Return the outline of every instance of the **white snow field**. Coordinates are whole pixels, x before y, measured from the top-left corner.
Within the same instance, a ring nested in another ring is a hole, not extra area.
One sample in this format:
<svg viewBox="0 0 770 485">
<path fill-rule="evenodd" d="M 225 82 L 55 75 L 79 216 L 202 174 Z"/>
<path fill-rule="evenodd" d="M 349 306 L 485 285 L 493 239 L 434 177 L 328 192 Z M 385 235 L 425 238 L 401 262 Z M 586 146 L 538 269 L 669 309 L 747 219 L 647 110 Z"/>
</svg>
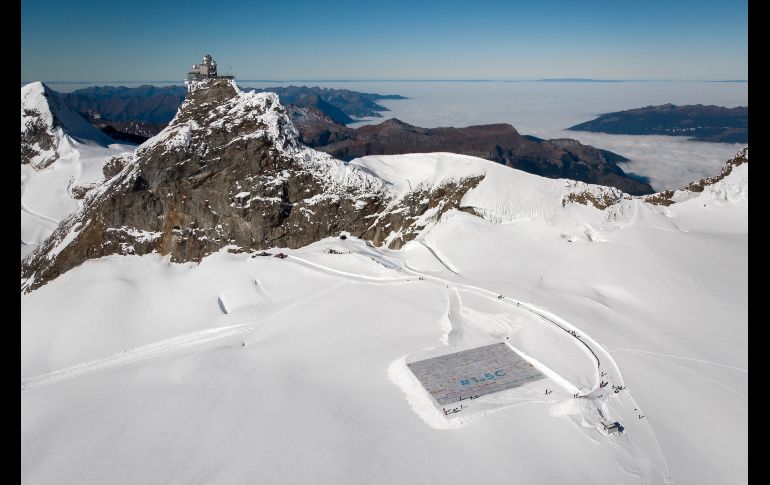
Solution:
<svg viewBox="0 0 770 485">
<path fill-rule="evenodd" d="M 376 248 L 357 238 L 329 238 L 297 250 L 274 248 L 289 255 L 286 259 L 219 252 L 196 264 L 175 264 L 158 255 L 114 256 L 87 262 L 21 298 L 21 474 L 23 483 L 319 483 L 381 484 L 580 483 L 707 483 L 736 484 L 748 482 L 748 218 L 748 164 L 739 165 L 723 180 L 698 194 L 677 193 L 678 203 L 665 208 L 630 199 L 605 210 L 560 201 L 576 182 L 541 178 L 471 157 L 447 154 L 365 157 L 349 163 L 386 179 L 398 190 L 404 184 L 438 184 L 464 174 L 486 174 L 486 178 L 462 200 L 485 217 L 452 210 L 399 251 Z M 405 365 L 410 362 L 501 342 L 532 363 L 546 378 L 454 405 L 460 410 L 446 415 Z M 623 424 L 623 434 L 605 434 L 601 422 Z"/>
<path fill-rule="evenodd" d="M 136 147 L 132 145 L 117 143 L 92 125 L 80 115 L 66 105 L 44 95 L 44 84 L 36 82 L 21 87 L 21 128 L 23 133 L 30 116 L 25 115 L 25 110 L 33 110 L 39 113 L 47 131 L 52 138 L 55 150 L 43 151 L 28 164 L 21 164 L 21 260 L 30 253 L 55 230 L 59 222 L 80 208 L 81 201 L 74 198 L 70 189 L 77 186 L 88 187 L 104 181 L 102 167 L 109 158 L 116 155 L 132 153 Z M 47 164 L 55 154 L 59 155 L 52 163 Z"/>
</svg>

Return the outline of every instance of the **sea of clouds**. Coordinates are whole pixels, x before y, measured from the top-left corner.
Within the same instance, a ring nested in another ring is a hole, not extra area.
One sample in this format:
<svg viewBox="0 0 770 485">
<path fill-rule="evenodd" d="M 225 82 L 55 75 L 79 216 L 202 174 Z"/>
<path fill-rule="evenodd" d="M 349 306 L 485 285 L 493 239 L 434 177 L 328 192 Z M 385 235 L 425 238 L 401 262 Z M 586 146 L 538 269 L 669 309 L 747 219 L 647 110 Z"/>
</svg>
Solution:
<svg viewBox="0 0 770 485">
<path fill-rule="evenodd" d="M 317 82 L 313 81 L 261 82 L 238 81 L 242 87 L 261 87 L 297 85 L 319 86 L 382 94 L 399 94 L 410 99 L 379 101 L 391 111 L 382 113 L 384 118 L 372 118 L 353 123 L 353 127 L 381 122 L 385 119 L 394 117 L 411 124 L 423 127 L 455 126 L 460 127 L 491 123 L 510 123 L 522 134 L 548 138 L 574 138 L 585 144 L 612 151 L 631 160 L 621 167 L 627 172 L 648 178 L 653 188 L 659 190 L 678 188 L 694 180 L 717 174 L 725 161 L 733 156 L 743 145 L 691 141 L 684 137 L 662 136 L 631 136 L 569 131 L 565 128 L 594 118 L 603 113 L 660 104 L 709 104 L 730 107 L 748 106 L 748 82 L 649 81 L 645 82 L 569 82 L 423 81 L 367 81 L 363 82 L 335 81 Z M 68 91 L 86 86 L 78 85 L 51 85 L 55 90 Z"/>
<path fill-rule="evenodd" d="M 571 82 L 391 82 L 377 84 L 351 83 L 350 89 L 382 93 L 393 93 L 408 96 L 410 100 L 387 100 L 380 102 L 391 110 L 383 114 L 386 118 L 395 117 L 408 123 L 423 127 L 460 126 L 500 122 L 511 123 L 520 133 L 546 138 L 569 138 L 623 155 L 632 161 L 621 166 L 627 172 L 647 177 L 655 190 L 681 187 L 696 179 L 717 174 L 725 161 L 741 149 L 743 145 L 691 141 L 684 137 L 662 136 L 632 136 L 570 131 L 565 129 L 604 113 L 664 103 L 683 104 L 711 104 L 728 107 L 748 106 L 748 83 L 706 82 L 641 82 L 601 83 Z M 378 123 L 382 119 L 372 119 L 359 124 Z"/>
<path fill-rule="evenodd" d="M 569 131 L 565 128 L 592 119 L 603 113 L 660 104 L 710 104 L 728 107 L 748 106 L 748 84 L 731 82 L 434 82 L 298 82 L 281 83 L 241 83 L 245 86 L 262 87 L 295 84 L 315 85 L 383 94 L 399 94 L 411 98 L 406 100 L 384 100 L 379 102 L 391 111 L 382 113 L 384 117 L 367 119 L 350 126 L 378 123 L 391 116 L 420 127 L 463 126 L 502 122 L 512 124 L 520 133 L 545 138 L 569 138 L 620 154 L 631 160 L 621 167 L 627 172 L 649 178 L 654 190 L 678 188 L 696 179 L 717 174 L 725 161 L 741 149 L 743 145 L 691 141 L 684 137 L 662 136 L 631 136 Z"/>
</svg>

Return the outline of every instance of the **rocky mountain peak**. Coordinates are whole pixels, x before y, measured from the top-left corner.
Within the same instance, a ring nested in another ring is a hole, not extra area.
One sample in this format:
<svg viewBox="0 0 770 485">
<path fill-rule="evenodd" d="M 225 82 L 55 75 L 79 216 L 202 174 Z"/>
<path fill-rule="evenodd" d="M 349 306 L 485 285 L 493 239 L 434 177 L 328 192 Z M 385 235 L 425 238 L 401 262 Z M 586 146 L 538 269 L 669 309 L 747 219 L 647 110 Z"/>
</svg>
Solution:
<svg viewBox="0 0 770 485">
<path fill-rule="evenodd" d="M 71 149 L 72 140 L 95 143 L 105 146 L 114 141 L 93 126 L 83 117 L 60 99 L 57 93 L 41 82 L 34 82 L 21 87 L 21 163 L 42 169 L 50 165 L 62 156 L 62 152 Z"/>
<path fill-rule="evenodd" d="M 42 82 L 35 82 L 22 87 L 21 96 L 21 163 L 36 166 L 45 167 L 60 157 L 56 149 L 57 145 L 53 131 L 60 123 L 53 115 L 52 109 L 49 105 L 49 99 L 52 93 Z"/>
<path fill-rule="evenodd" d="M 80 210 L 61 223 L 55 232 L 22 262 L 22 290 L 30 291 L 89 259 L 116 254 L 143 254 L 154 252 L 169 256 L 173 262 L 199 261 L 207 255 L 226 247 L 233 251 L 253 251 L 276 247 L 300 247 L 343 231 L 397 249 L 449 208 L 459 208 L 463 195 L 484 177 L 475 175 L 437 185 L 415 187 L 409 195 L 397 190 L 384 180 L 300 144 L 298 133 L 275 93 L 242 92 L 232 80 L 213 79 L 194 85 L 173 120 L 163 131 L 140 146 L 133 156 L 119 160 L 108 181 L 88 194 Z"/>
</svg>

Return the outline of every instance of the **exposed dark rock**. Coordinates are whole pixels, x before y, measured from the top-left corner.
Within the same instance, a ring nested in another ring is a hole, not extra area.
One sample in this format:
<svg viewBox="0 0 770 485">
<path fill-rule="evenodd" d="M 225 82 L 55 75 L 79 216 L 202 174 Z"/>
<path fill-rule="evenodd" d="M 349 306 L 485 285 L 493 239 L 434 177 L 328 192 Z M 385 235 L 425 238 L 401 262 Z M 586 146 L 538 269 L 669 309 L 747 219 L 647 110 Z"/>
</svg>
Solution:
<svg viewBox="0 0 770 485">
<path fill-rule="evenodd" d="M 103 166 L 102 170 L 106 180 L 110 179 L 119 173 L 125 168 L 126 164 L 130 162 L 131 158 L 125 155 L 112 156 Z"/>
<path fill-rule="evenodd" d="M 41 150 L 44 151 L 54 150 L 54 153 L 38 166 L 42 168 L 49 165 L 55 161 L 60 156 L 55 152 L 55 148 L 54 140 L 47 125 L 43 120 L 40 112 L 33 109 L 24 109 L 24 113 L 27 118 L 25 128 L 21 130 L 21 164 L 30 164 L 33 158 L 41 154 Z"/>
<path fill-rule="evenodd" d="M 287 111 L 299 133 L 300 140 L 305 144 L 312 147 L 318 147 L 342 141 L 356 136 L 357 131 L 336 122 L 321 111 L 314 107 L 302 107 L 294 105 L 288 105 Z"/>
<path fill-rule="evenodd" d="M 38 82 L 25 85 L 21 89 L 21 164 L 31 164 L 35 169 L 44 169 L 53 163 L 61 157 L 60 144 L 67 137 L 78 140 L 92 142 L 105 146 L 109 143 L 110 139 L 90 124 L 86 118 L 63 102 L 59 93 L 50 89 L 47 85 Z"/>
<path fill-rule="evenodd" d="M 141 191 L 148 190 L 150 186 L 149 183 L 140 173 L 135 177 L 133 184 L 133 191 Z"/>
<path fill-rule="evenodd" d="M 70 193 L 74 199 L 82 199 L 86 196 L 88 192 L 96 187 L 96 184 L 90 184 L 86 185 L 71 185 L 69 189 Z"/>
<path fill-rule="evenodd" d="M 587 191 L 579 193 L 568 193 L 562 200 L 562 206 L 565 206 L 569 203 L 575 203 L 585 205 L 591 204 L 596 208 L 602 210 L 614 205 L 622 199 L 622 194 L 614 194 L 606 192 L 600 194 L 596 194 Z"/>
<path fill-rule="evenodd" d="M 722 180 L 732 172 L 733 168 L 748 162 L 748 146 L 742 150 L 733 158 L 727 161 L 718 175 L 711 177 L 701 179 L 690 183 L 685 187 L 679 190 L 686 192 L 700 193 L 708 186 L 716 183 Z M 674 197 L 677 191 L 671 190 L 667 190 L 646 196 L 642 199 L 646 202 L 657 205 L 669 206 L 675 203 Z"/>
<path fill-rule="evenodd" d="M 211 80 L 189 93 L 173 123 L 162 134 L 140 147 L 126 167 L 118 171 L 122 162 L 113 158 L 107 171 L 113 177 L 87 195 L 80 210 L 61 224 L 53 234 L 22 262 L 23 291 L 33 290 L 87 260 L 113 254 L 143 254 L 154 252 L 170 256 L 172 262 L 197 261 L 221 248 L 256 252 L 273 246 L 295 248 L 344 232 L 396 249 L 415 236 L 428 223 L 439 218 L 447 210 L 460 207 L 462 196 L 482 179 L 479 175 L 436 187 L 417 187 L 408 197 L 394 192 L 380 179 L 346 166 L 326 155 L 299 144 L 297 132 L 275 94 L 239 93 L 229 81 Z"/>
<path fill-rule="evenodd" d="M 145 136 L 125 132 L 117 130 L 114 126 L 110 125 L 100 127 L 102 131 L 113 139 L 119 141 L 127 142 L 136 144 L 140 144 L 150 138 Z M 95 123 L 95 126 L 99 127 L 99 125 Z"/>
</svg>

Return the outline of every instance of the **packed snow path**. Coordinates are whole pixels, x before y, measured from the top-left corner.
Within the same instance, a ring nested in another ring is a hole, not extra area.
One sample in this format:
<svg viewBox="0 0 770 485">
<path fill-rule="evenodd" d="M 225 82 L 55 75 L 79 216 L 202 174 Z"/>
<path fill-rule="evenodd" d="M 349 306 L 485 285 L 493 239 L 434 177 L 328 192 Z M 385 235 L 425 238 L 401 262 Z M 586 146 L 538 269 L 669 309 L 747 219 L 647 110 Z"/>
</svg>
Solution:
<svg viewBox="0 0 770 485">
<path fill-rule="evenodd" d="M 192 332 L 134 348 L 125 350 L 97 359 L 76 364 L 21 380 L 21 391 L 25 392 L 40 386 L 53 384 L 102 370 L 156 358 L 167 357 L 195 347 L 230 337 L 249 333 L 259 321 L 275 317 L 292 310 L 302 305 L 312 299 L 321 297 L 326 293 L 336 290 L 336 285 L 331 285 L 325 291 L 300 299 L 290 305 L 275 306 L 270 310 L 263 312 L 258 319 L 249 319 L 249 321 Z M 221 298 L 218 302 L 221 306 Z"/>
<path fill-rule="evenodd" d="M 456 344 L 456 336 L 466 328 L 462 323 L 456 323 L 463 307 L 459 291 L 467 291 L 495 302 L 500 302 L 525 311 L 565 333 L 595 362 L 595 381 L 589 389 L 579 388 L 532 356 L 526 354 L 504 339 L 510 348 L 532 362 L 553 381 L 573 393 L 571 401 L 561 394 L 549 400 L 529 398 L 528 402 L 552 402 L 555 415 L 567 415 L 580 426 L 588 428 L 594 436 L 604 423 L 620 419 L 626 427 L 634 418 L 645 415 L 628 391 L 615 361 L 606 349 L 580 329 L 553 313 L 529 303 L 470 284 L 424 273 L 397 259 L 386 255 L 366 243 L 350 238 L 338 243 L 350 252 L 367 257 L 386 268 L 404 274 L 402 278 L 385 278 L 360 275 L 316 263 L 292 254 L 286 260 L 326 273 L 359 282 L 382 284 L 400 283 L 417 280 L 435 284 L 450 290 L 448 316 L 450 326 L 444 342 L 450 347 Z M 614 443 L 615 436 L 607 438 L 619 454 L 630 460 L 643 483 L 670 483 L 669 468 L 662 450 L 649 421 L 640 417 L 636 428 L 637 440 L 631 439 L 627 432 Z M 430 425 L 439 428 L 452 428 L 465 425 L 478 416 L 521 404 L 484 406 L 473 416 L 474 403 L 462 404 L 465 416 L 443 417 L 437 408 L 432 416 L 424 409 L 428 401 L 418 399 L 416 412 Z M 405 357 L 391 364 L 391 380 L 398 381 L 421 394 L 427 395 L 410 371 L 406 371 Z M 449 260 L 423 241 L 418 241 L 444 268 L 457 278 L 463 278 Z M 608 395 L 618 398 L 610 404 Z M 587 405 L 574 405 L 573 402 L 582 402 Z"/>
<path fill-rule="evenodd" d="M 436 258 L 448 273 L 446 277 L 422 272 L 393 256 L 377 250 L 354 238 L 343 241 L 335 241 L 325 244 L 374 261 L 384 270 L 375 276 L 337 268 L 313 261 L 305 253 L 315 257 L 320 248 L 289 255 L 284 261 L 325 274 L 362 284 L 393 285 L 426 283 L 447 290 L 447 317 L 443 327 L 447 330 L 444 345 L 434 349 L 445 353 L 463 341 L 503 341 L 513 350 L 535 364 L 553 385 L 551 395 L 543 397 L 540 387 L 525 389 L 512 398 L 504 392 L 487 396 L 462 405 L 462 413 L 443 415 L 407 370 L 405 356 L 391 364 L 388 377 L 407 394 L 407 402 L 430 427 L 445 429 L 464 427 L 479 417 L 521 405 L 537 403 L 548 404 L 551 415 L 571 418 L 593 441 L 606 440 L 617 452 L 618 459 L 629 472 L 639 476 L 643 483 L 666 482 L 669 475 L 668 467 L 653 431 L 646 419 L 633 422 L 641 410 L 625 388 L 624 382 L 612 356 L 591 337 L 557 315 L 529 303 L 460 281 L 465 279 L 451 264 L 426 245 L 419 245 Z M 248 301 L 250 293 L 245 290 L 234 299 L 230 295 L 220 294 L 215 301 L 233 324 L 188 333 L 63 368 L 22 380 L 22 392 L 106 369 L 209 347 L 214 342 L 227 338 L 240 340 L 261 322 L 305 303 L 308 299 L 322 297 L 318 293 L 286 305 L 265 307 L 259 315 L 241 320 L 245 315 L 238 301 Z M 562 342 L 571 342 L 572 350 L 561 346 L 560 351 L 574 352 L 560 363 L 551 355 L 539 356 L 537 338 L 524 350 L 516 340 L 516 328 L 502 324 L 495 328 L 478 324 L 486 315 L 475 309 L 484 303 L 508 308 L 507 313 L 528 313 L 542 327 L 543 331 Z M 619 420 L 629 430 L 623 435 L 602 436 L 601 423 Z M 568 374 L 572 367 L 585 370 L 587 365 L 592 368 L 589 382 Z M 269 300 L 257 280 L 251 280 L 253 299 Z M 337 285 L 330 285 L 324 293 L 334 290 Z M 612 392 L 618 385 L 623 391 Z"/>
</svg>

